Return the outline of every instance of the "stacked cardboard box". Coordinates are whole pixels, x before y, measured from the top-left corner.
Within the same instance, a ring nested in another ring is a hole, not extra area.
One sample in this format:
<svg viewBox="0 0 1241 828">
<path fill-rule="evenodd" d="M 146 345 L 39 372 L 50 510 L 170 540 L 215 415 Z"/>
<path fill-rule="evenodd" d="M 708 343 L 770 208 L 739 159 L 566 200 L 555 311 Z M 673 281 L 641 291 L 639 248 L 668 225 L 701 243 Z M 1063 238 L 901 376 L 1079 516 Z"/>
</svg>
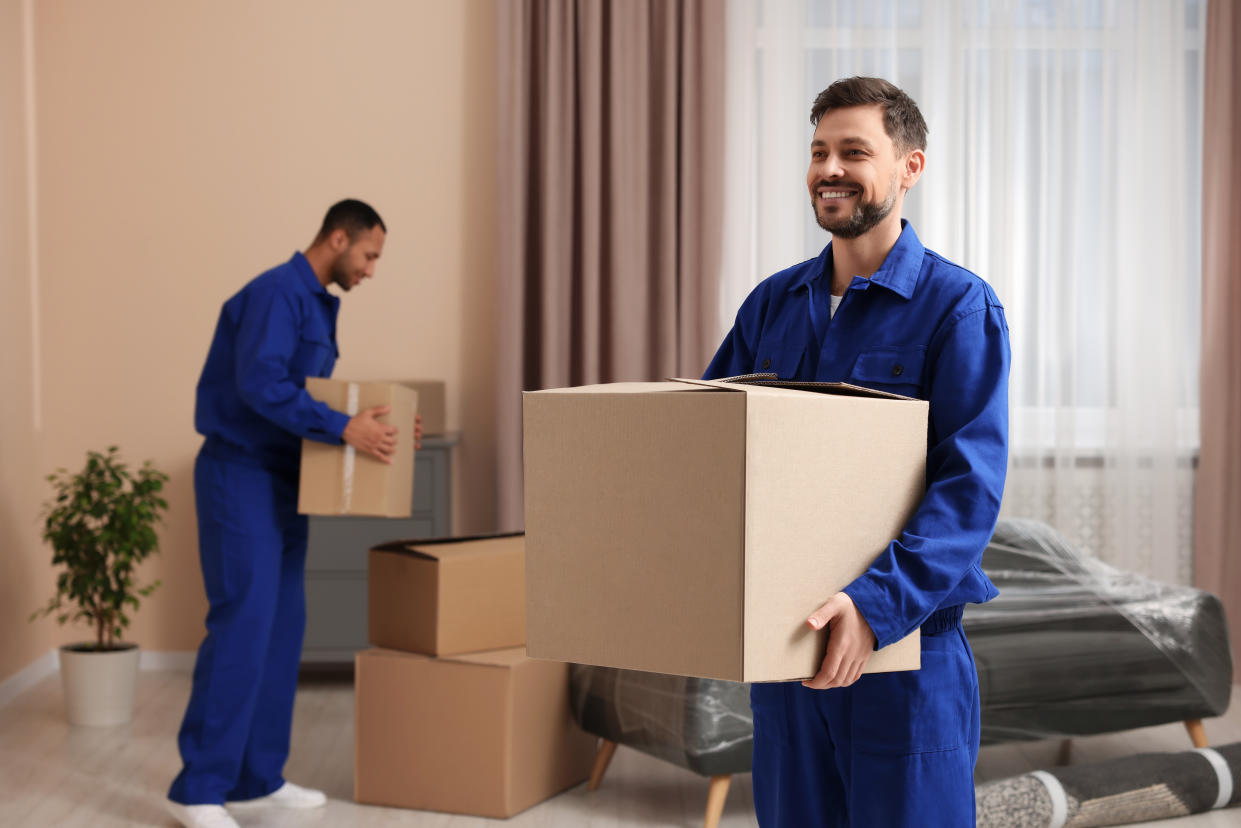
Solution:
<svg viewBox="0 0 1241 828">
<path fill-rule="evenodd" d="M 481 538 L 387 543 L 371 550 L 369 564 L 369 612 L 371 649 L 356 655 L 355 734 L 355 800 L 364 803 L 506 818 L 588 778 L 596 740 L 578 729 L 571 719 L 567 664 L 529 659 L 525 654 L 524 536 L 508 535 Z"/>
</svg>

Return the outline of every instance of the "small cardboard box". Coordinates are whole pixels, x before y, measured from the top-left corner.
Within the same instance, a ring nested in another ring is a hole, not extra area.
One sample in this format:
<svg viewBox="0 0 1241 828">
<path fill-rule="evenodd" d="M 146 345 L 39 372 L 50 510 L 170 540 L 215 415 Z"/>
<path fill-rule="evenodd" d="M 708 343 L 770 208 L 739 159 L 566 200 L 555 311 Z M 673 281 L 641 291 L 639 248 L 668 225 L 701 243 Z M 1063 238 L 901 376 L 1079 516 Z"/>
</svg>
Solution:
<svg viewBox="0 0 1241 828">
<path fill-rule="evenodd" d="M 396 451 L 391 463 L 387 464 L 348 445 L 335 445 L 303 439 L 302 448 L 298 511 L 303 514 L 340 516 L 353 515 L 388 517 L 410 517 L 412 510 L 414 449 L 413 431 L 418 402 L 417 391 L 398 383 L 352 382 L 322 378 L 307 378 L 306 389 L 312 397 L 349 416 L 378 405 L 391 405 L 390 413 L 380 418 L 380 422 L 396 425 L 398 429 Z"/>
<path fill-rule="evenodd" d="M 440 659 L 373 648 L 355 655 L 355 801 L 363 803 L 501 818 L 509 817 L 588 778 L 596 740 L 576 727 L 570 712 L 568 664 L 528 659 L 519 648 Z"/>
<path fill-rule="evenodd" d="M 373 548 L 369 555 L 368 586 L 369 642 L 376 647 L 440 656 L 520 646 L 525 644 L 525 565 L 524 538 L 520 533 L 485 537 L 416 541 L 396 541 Z"/>
<path fill-rule="evenodd" d="M 527 649 L 532 657 L 736 681 L 796 680 L 814 676 L 822 662 L 828 633 L 809 629 L 806 617 L 866 569 L 903 528 L 924 493 L 928 403 L 841 384 L 677 381 L 622 383 L 528 392 L 524 396 L 525 511 L 527 566 Z M 918 631 L 871 656 L 866 672 L 918 669 L 921 661 Z"/>
</svg>

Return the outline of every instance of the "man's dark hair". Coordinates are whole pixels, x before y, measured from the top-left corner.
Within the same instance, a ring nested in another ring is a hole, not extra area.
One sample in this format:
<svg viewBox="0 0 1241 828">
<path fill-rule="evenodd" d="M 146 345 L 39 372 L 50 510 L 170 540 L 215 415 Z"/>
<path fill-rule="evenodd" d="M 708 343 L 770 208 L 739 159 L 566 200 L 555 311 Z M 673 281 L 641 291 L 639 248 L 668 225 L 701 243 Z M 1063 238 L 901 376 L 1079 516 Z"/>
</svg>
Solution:
<svg viewBox="0 0 1241 828">
<path fill-rule="evenodd" d="M 336 203 L 327 211 L 316 239 L 324 239 L 336 229 L 344 229 L 350 240 L 356 239 L 359 234 L 377 226 L 386 233 L 386 226 L 377 212 L 366 203 L 355 199 L 346 199 Z"/>
<path fill-rule="evenodd" d="M 883 110 L 885 132 L 893 141 L 898 154 L 902 155 L 913 149 L 926 150 L 927 125 L 915 102 L 897 86 L 881 78 L 865 77 L 852 77 L 835 81 L 818 95 L 812 107 L 810 121 L 816 127 L 825 114 L 833 109 L 880 104 Z"/>
</svg>

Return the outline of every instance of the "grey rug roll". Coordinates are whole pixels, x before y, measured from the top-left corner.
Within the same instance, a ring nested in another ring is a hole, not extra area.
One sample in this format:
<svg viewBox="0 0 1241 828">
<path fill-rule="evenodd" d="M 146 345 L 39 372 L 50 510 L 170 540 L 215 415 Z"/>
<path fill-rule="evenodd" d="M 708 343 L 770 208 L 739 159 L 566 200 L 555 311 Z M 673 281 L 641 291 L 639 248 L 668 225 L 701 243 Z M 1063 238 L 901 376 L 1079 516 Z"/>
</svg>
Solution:
<svg viewBox="0 0 1241 828">
<path fill-rule="evenodd" d="M 1241 802 L 1241 742 L 1223 746 L 1183 752 L 1141 754 L 1099 763 L 1058 768 L 985 783 L 976 789 L 978 828 L 1075 828 L 1116 825 L 1177 817 L 1231 806 Z"/>
</svg>

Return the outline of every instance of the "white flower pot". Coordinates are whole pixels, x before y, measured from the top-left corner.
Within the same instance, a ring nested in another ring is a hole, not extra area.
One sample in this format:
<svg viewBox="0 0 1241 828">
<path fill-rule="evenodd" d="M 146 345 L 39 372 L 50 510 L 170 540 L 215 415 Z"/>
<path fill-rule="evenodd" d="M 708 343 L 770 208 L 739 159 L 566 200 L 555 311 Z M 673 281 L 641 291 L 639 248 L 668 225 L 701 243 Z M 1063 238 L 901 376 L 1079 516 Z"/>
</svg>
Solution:
<svg viewBox="0 0 1241 828">
<path fill-rule="evenodd" d="M 132 718 L 136 689 L 140 649 L 134 644 L 121 644 L 124 649 L 101 652 L 78 649 L 84 644 L 69 644 L 59 649 L 60 668 L 68 718 L 71 725 L 106 726 L 126 723 Z"/>
</svg>

